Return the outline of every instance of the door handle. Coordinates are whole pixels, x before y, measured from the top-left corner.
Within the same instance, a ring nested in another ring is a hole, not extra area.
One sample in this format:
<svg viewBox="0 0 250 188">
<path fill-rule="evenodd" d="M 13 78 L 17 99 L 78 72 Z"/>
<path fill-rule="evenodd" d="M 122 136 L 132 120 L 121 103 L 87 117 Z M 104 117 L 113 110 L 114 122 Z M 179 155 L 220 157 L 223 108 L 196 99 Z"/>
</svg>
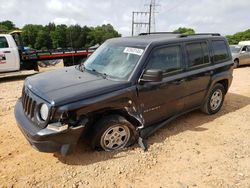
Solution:
<svg viewBox="0 0 250 188">
<path fill-rule="evenodd" d="M 11 51 L 3 51 L 3 53 L 11 53 Z"/>
</svg>

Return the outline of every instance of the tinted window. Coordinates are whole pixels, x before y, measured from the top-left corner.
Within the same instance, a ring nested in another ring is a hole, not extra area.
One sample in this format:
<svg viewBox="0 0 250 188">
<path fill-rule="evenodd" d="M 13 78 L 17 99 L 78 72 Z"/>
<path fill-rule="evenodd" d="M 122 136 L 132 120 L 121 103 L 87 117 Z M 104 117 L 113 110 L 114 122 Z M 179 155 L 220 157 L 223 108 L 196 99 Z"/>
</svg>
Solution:
<svg viewBox="0 0 250 188">
<path fill-rule="evenodd" d="M 244 46 L 242 49 L 242 51 L 246 52 L 247 50 L 247 46 Z"/>
<path fill-rule="evenodd" d="M 196 66 L 204 64 L 209 63 L 209 54 L 208 47 L 206 42 L 202 42 L 200 43 L 195 43 L 189 44 L 186 46 L 188 55 L 188 60 L 189 67 Z"/>
<path fill-rule="evenodd" d="M 8 43 L 5 37 L 0 37 L 0 48 L 8 48 Z"/>
<path fill-rule="evenodd" d="M 250 52 L 250 46 L 244 46 L 242 49 L 242 51 L 249 52 Z"/>
<path fill-rule="evenodd" d="M 206 42 L 202 42 L 201 44 L 203 52 L 204 63 L 209 63 L 210 62 L 209 59 L 209 53 L 208 46 Z"/>
<path fill-rule="evenodd" d="M 215 63 L 220 62 L 227 59 L 229 56 L 227 49 L 227 46 L 225 42 L 221 40 L 222 41 L 217 40 L 219 41 L 212 41 L 212 46 L 214 54 L 214 61 Z"/>
<path fill-rule="evenodd" d="M 164 72 L 168 72 L 175 71 L 181 69 L 181 61 L 182 57 L 181 52 L 181 47 L 179 46 L 173 46 L 169 47 L 166 47 L 154 50 L 150 57 L 147 69 L 159 69 L 163 71 Z"/>
</svg>

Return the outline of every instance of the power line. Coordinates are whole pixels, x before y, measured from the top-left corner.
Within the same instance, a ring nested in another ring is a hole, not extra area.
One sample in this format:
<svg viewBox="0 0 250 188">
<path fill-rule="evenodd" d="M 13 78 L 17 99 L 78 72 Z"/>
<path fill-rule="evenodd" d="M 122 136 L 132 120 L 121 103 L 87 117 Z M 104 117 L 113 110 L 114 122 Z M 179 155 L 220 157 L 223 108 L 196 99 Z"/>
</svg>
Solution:
<svg viewBox="0 0 250 188">
<path fill-rule="evenodd" d="M 132 37 L 134 34 L 134 27 L 137 26 L 135 27 L 140 27 L 150 25 L 150 23 L 148 22 L 139 21 L 135 21 L 135 16 L 139 16 L 143 15 L 147 16 L 151 13 L 149 12 L 135 11 L 137 12 L 132 12 Z"/>
</svg>

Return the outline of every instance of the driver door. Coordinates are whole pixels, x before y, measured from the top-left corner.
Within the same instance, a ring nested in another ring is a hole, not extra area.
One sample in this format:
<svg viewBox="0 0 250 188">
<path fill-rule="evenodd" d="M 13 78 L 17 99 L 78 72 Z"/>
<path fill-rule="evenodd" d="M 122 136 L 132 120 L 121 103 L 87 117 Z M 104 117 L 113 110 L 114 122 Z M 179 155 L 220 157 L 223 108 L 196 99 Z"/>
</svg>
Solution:
<svg viewBox="0 0 250 188">
<path fill-rule="evenodd" d="M 182 92 L 185 88 L 185 79 L 183 73 L 184 68 L 183 61 L 183 51 L 181 45 L 165 46 L 153 49 L 150 55 L 149 59 L 147 63 L 146 70 L 153 69 L 159 69 L 163 71 L 163 78 L 161 82 L 145 82 L 138 85 L 139 97 L 143 113 L 143 117 L 145 121 L 146 126 L 153 123 L 159 122 L 181 111 L 184 107 L 184 92 Z"/>
<path fill-rule="evenodd" d="M 10 47 L 8 42 L 5 36 L 0 36 L 0 72 L 14 71 L 18 68 L 16 64 L 16 59 L 14 51 L 14 49 Z"/>
</svg>

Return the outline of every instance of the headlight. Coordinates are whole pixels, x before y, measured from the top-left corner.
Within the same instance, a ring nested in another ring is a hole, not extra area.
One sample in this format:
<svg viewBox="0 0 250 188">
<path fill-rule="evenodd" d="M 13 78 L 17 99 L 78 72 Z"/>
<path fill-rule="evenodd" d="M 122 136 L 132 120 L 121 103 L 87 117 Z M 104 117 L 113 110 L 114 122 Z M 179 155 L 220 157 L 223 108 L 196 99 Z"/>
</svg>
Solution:
<svg viewBox="0 0 250 188">
<path fill-rule="evenodd" d="M 49 109 L 47 105 L 46 104 L 42 104 L 41 108 L 40 109 L 40 116 L 43 121 L 47 120 L 49 112 Z"/>
</svg>

